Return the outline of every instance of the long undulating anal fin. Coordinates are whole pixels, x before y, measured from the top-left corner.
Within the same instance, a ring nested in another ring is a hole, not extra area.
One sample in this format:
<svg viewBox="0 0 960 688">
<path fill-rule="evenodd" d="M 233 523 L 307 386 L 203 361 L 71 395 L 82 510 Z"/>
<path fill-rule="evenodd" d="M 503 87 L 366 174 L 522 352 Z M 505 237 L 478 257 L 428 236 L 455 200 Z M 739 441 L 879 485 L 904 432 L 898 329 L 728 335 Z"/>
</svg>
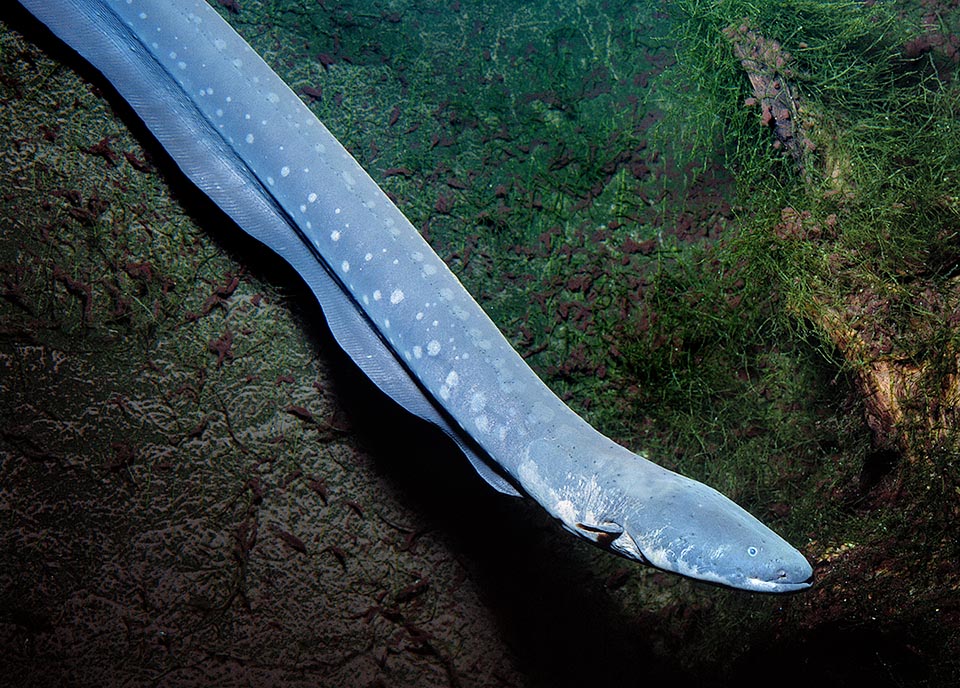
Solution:
<svg viewBox="0 0 960 688">
<path fill-rule="evenodd" d="M 187 177 L 233 219 L 239 227 L 285 259 L 305 281 L 321 304 L 328 326 L 339 344 L 376 386 L 411 413 L 439 427 L 463 452 L 480 475 L 498 491 L 515 497 L 521 494 L 490 462 L 489 458 L 427 395 L 388 346 L 338 279 L 332 275 L 295 223 L 223 137 L 137 35 L 101 2 L 58 3 L 45 0 L 24 0 L 24 5 L 108 78 Z"/>
</svg>

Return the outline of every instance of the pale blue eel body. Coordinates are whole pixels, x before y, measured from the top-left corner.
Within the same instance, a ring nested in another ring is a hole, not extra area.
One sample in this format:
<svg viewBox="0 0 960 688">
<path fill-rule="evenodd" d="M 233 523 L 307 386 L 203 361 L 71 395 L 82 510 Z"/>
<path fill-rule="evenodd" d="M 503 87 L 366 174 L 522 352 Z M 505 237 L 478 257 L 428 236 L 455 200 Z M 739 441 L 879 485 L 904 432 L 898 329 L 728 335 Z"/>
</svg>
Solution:
<svg viewBox="0 0 960 688">
<path fill-rule="evenodd" d="M 544 385 L 417 231 L 337 140 L 240 36 L 204 0 L 20 0 L 21 4 L 100 71 L 125 98 L 188 177 L 245 230 L 289 261 L 316 294 L 336 339 L 370 379 L 406 409 L 439 425 L 457 442 L 479 472 L 491 485 L 508 494 L 527 493 L 570 531 L 622 555 L 691 577 L 753 591 L 786 592 L 809 587 L 813 569 L 800 553 L 749 513 L 710 487 L 667 470 L 617 445 L 582 420 Z"/>
</svg>

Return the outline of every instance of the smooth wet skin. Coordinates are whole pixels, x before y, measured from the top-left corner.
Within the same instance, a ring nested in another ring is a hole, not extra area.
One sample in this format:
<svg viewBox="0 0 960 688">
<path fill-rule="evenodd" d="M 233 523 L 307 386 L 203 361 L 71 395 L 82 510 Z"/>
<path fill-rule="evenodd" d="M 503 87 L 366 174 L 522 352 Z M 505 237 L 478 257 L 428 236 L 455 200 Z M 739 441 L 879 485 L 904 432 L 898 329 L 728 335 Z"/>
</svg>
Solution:
<svg viewBox="0 0 960 688">
<path fill-rule="evenodd" d="M 186 175 L 245 230 L 286 259 L 312 289 L 339 344 L 375 384 L 409 411 L 436 424 L 454 439 L 485 481 L 505 494 L 528 493 L 572 532 L 624 556 L 690 577 L 752 591 L 785 592 L 809 587 L 812 570 L 801 554 L 758 520 L 712 488 L 669 471 L 617 445 L 584 422 L 538 378 L 418 232 L 344 148 L 260 57 L 203 0 L 20 0 L 25 7 L 102 72 L 138 114 Z"/>
</svg>

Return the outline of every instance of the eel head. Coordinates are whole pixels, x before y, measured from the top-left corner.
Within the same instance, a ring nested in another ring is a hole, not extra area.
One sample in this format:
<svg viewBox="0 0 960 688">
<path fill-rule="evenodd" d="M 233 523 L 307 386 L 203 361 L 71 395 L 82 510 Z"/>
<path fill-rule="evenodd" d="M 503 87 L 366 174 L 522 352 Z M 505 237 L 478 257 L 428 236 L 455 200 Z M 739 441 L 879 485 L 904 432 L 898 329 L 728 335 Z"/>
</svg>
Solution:
<svg viewBox="0 0 960 688">
<path fill-rule="evenodd" d="M 570 449 L 547 441 L 535 442 L 520 466 L 519 478 L 525 489 L 570 531 L 622 556 L 689 577 L 748 591 L 779 593 L 807 589 L 812 583 L 812 568 L 804 556 L 776 533 L 730 499 L 706 485 L 663 468 L 616 445 L 594 446 L 591 459 L 570 462 Z"/>
</svg>

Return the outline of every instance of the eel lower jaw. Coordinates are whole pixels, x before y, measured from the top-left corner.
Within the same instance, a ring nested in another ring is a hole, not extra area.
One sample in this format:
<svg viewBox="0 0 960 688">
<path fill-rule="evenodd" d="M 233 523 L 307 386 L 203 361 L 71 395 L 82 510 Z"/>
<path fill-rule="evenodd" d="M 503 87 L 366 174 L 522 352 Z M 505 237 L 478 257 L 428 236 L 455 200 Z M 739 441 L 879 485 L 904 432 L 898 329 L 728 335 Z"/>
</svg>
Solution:
<svg viewBox="0 0 960 688">
<path fill-rule="evenodd" d="M 813 582 L 812 577 L 802 582 L 793 582 L 769 581 L 757 578 L 747 578 L 748 589 L 758 592 L 781 593 L 789 593 L 804 590 L 812 586 Z"/>
<path fill-rule="evenodd" d="M 778 576 L 772 580 L 757 578 L 747 578 L 746 580 L 751 589 L 761 592 L 765 592 L 786 593 L 800 591 L 810 588 L 813 584 L 813 569 L 807 564 L 806 576 L 791 576 L 785 571 L 780 571 Z"/>
</svg>

